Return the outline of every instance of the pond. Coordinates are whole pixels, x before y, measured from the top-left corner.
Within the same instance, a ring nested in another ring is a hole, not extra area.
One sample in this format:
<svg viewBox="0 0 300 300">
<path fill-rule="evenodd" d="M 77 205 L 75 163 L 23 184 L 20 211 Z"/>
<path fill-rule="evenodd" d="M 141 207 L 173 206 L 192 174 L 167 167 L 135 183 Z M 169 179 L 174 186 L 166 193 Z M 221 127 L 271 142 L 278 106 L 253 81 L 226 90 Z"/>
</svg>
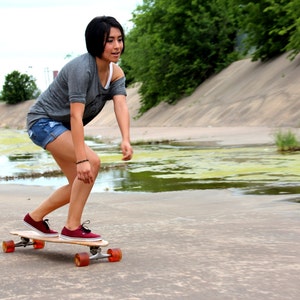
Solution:
<svg viewBox="0 0 300 300">
<path fill-rule="evenodd" d="M 88 144 L 99 154 L 102 162 L 102 168 L 94 187 L 93 192 L 111 191 L 116 192 L 155 192 L 200 189 L 230 189 L 238 193 L 251 194 L 300 194 L 300 153 L 279 154 L 275 146 L 237 147 L 208 148 L 200 144 L 195 146 L 171 144 L 134 145 L 134 159 L 126 163 L 120 160 L 121 156 L 119 146 L 114 144 L 106 144 L 96 140 L 87 140 Z M 32 144 L 24 131 L 1 129 L 0 134 L 1 149 L 0 154 L 0 184 L 8 183 L 58 187 L 66 183 L 66 179 L 61 175 L 58 168 L 52 158 L 47 152 Z"/>
</svg>

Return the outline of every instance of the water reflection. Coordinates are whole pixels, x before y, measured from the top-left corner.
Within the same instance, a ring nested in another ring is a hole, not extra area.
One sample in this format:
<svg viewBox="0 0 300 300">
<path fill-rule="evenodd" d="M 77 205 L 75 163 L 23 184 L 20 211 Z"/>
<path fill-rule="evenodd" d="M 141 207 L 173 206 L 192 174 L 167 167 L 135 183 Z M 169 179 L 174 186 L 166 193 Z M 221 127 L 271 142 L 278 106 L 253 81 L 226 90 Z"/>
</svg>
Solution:
<svg viewBox="0 0 300 300">
<path fill-rule="evenodd" d="M 176 145 L 140 145 L 134 147 L 135 151 L 134 158 L 131 162 L 125 163 L 120 161 L 121 155 L 118 145 L 101 143 L 101 141 L 89 141 L 90 146 L 98 153 L 102 161 L 102 169 L 96 181 L 93 192 L 113 191 L 118 192 L 134 191 L 139 192 L 152 192 L 201 189 L 231 189 L 241 193 L 254 194 L 300 194 L 300 159 L 299 153 L 287 154 L 283 155 L 277 152 L 275 147 L 219 148 L 205 148 L 200 145 L 196 146 Z M 52 186 L 56 188 L 67 183 L 50 155 L 45 151 L 33 146 L 31 142 L 24 138 L 24 133 L 20 132 L 19 137 L 13 136 L 19 143 L 4 146 L 0 154 L 0 184 L 10 183 L 45 186 Z"/>
</svg>

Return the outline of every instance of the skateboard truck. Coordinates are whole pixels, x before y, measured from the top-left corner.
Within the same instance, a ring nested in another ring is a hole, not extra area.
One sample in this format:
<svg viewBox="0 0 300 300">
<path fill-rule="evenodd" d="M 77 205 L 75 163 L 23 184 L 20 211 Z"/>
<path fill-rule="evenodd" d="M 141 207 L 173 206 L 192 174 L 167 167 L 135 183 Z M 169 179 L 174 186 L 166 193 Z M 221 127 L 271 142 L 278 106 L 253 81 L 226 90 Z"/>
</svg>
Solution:
<svg viewBox="0 0 300 300">
<path fill-rule="evenodd" d="M 90 247 L 90 252 L 92 255 L 90 256 L 90 260 L 95 260 L 104 258 L 108 258 L 111 256 L 108 254 L 103 254 L 102 252 L 102 248 L 100 247 Z"/>
<path fill-rule="evenodd" d="M 20 242 L 14 244 L 15 247 L 25 247 L 30 245 L 34 246 L 32 245 L 35 245 L 35 243 L 30 241 L 30 239 L 22 237 Z"/>
<path fill-rule="evenodd" d="M 4 241 L 2 246 L 3 250 L 5 253 L 14 252 L 14 248 L 17 247 L 22 247 L 33 246 L 34 249 L 40 249 L 44 248 L 45 244 L 45 242 L 41 240 L 32 240 L 32 242 L 29 238 L 21 237 L 21 241 L 14 243 L 14 241 Z"/>
<path fill-rule="evenodd" d="M 76 254 L 74 259 L 75 261 L 76 266 L 87 266 L 91 260 L 105 259 L 106 258 L 111 262 L 116 262 L 121 260 L 122 258 L 122 254 L 121 249 L 117 248 L 112 249 L 108 249 L 106 254 L 102 252 L 102 248 L 97 246 L 92 246 L 91 245 L 90 250 L 91 255 L 85 252 L 79 253 Z"/>
</svg>

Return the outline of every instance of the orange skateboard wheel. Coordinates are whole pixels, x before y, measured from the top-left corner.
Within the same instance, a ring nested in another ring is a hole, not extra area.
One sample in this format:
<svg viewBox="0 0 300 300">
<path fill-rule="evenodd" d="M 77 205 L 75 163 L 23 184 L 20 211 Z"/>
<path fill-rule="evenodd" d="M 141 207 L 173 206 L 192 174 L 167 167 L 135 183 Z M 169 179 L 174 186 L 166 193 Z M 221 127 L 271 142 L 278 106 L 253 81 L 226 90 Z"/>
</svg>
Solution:
<svg viewBox="0 0 300 300">
<path fill-rule="evenodd" d="M 117 262 L 121 260 L 122 258 L 122 252 L 120 248 L 111 248 L 113 249 L 108 249 L 107 252 L 107 254 L 111 255 L 108 258 L 109 262 Z"/>
<path fill-rule="evenodd" d="M 3 252 L 6 253 L 10 253 L 15 251 L 15 244 L 13 240 L 8 240 L 10 241 L 3 241 L 2 246 Z"/>
<path fill-rule="evenodd" d="M 85 252 L 81 253 L 78 253 L 76 254 L 74 259 L 75 263 L 76 266 L 79 267 L 88 266 L 90 261 L 89 254 Z"/>
<path fill-rule="evenodd" d="M 33 248 L 36 249 L 43 249 L 45 245 L 45 242 L 40 240 L 33 240 Z"/>
</svg>

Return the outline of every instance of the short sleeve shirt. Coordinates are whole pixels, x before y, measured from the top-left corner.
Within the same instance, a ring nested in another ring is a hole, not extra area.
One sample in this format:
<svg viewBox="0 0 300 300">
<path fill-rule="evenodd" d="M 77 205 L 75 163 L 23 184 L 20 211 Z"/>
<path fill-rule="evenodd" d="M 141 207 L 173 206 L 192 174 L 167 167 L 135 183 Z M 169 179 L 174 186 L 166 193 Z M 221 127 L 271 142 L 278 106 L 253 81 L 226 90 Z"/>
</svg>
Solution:
<svg viewBox="0 0 300 300">
<path fill-rule="evenodd" d="M 37 100 L 30 109 L 27 118 L 27 126 L 28 130 L 38 119 L 47 118 L 65 123 L 70 128 L 70 103 L 83 103 L 85 107 L 83 118 L 84 126 L 101 112 L 107 100 L 111 100 L 116 95 L 126 95 L 125 78 L 123 77 L 113 82 L 106 88 L 103 87 L 99 79 L 96 62 L 95 58 L 88 53 L 86 53 L 74 59 L 65 65 L 59 73 L 55 80 L 51 83 L 47 90 L 40 95 Z"/>
</svg>

